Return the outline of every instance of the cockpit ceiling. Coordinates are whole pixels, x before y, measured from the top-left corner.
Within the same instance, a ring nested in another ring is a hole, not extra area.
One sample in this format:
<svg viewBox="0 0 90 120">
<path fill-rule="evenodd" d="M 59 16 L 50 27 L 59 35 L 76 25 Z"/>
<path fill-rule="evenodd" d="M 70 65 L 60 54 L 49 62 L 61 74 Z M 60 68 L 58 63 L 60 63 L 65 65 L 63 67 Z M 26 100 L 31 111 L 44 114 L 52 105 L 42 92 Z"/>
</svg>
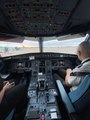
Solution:
<svg viewBox="0 0 90 120">
<path fill-rule="evenodd" d="M 36 37 L 49 36 L 56 36 L 63 35 L 71 33 L 73 34 L 77 33 L 86 32 L 89 30 L 90 30 L 90 0 L 0 0 L 0 33 L 12 34 L 19 35 Z"/>
</svg>

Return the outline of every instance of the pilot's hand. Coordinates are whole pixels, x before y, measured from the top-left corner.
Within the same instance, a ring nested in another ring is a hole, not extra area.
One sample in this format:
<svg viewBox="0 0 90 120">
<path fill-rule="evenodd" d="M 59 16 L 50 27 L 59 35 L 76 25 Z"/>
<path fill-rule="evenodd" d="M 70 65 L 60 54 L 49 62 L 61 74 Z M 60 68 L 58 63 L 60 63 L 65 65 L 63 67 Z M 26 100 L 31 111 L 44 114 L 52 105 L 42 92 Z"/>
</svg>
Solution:
<svg viewBox="0 0 90 120">
<path fill-rule="evenodd" d="M 6 86 L 4 85 L 10 81 L 3 81 L 3 86 Z"/>
<path fill-rule="evenodd" d="M 10 89 L 12 86 L 13 88 L 13 85 L 7 81 L 8 82 L 4 85 L 3 89 L 6 91 Z"/>
<path fill-rule="evenodd" d="M 69 67 L 66 71 L 67 75 L 68 74 L 72 73 L 72 69 L 70 68 Z"/>
</svg>

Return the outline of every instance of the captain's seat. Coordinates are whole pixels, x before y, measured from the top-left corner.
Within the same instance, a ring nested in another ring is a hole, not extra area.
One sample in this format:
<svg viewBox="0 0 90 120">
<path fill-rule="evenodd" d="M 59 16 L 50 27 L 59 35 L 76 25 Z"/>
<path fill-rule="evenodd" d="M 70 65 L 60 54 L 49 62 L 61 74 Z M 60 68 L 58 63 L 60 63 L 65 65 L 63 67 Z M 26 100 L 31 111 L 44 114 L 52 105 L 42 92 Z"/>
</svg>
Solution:
<svg viewBox="0 0 90 120">
<path fill-rule="evenodd" d="M 73 115 L 74 112 L 78 117 L 79 120 L 89 120 L 90 118 L 90 75 L 86 75 L 84 78 L 84 79 L 81 83 L 77 89 L 71 92 L 70 92 L 67 94 L 60 80 L 56 80 L 56 83 L 58 87 L 61 97 L 64 103 L 69 114 L 71 118 L 69 119 L 73 120 L 77 120 L 77 118 L 75 119 Z"/>
</svg>

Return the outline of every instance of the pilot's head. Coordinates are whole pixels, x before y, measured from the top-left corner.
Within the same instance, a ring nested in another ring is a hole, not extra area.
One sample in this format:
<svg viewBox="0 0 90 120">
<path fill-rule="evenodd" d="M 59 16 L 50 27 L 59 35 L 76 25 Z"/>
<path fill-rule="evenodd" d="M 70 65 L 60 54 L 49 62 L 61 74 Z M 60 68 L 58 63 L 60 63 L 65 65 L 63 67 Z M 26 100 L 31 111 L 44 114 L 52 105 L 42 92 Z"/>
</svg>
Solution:
<svg viewBox="0 0 90 120">
<path fill-rule="evenodd" d="M 77 55 L 78 57 L 81 61 L 85 59 L 90 58 L 90 42 L 85 41 L 81 43 L 80 43 L 77 50 Z"/>
</svg>

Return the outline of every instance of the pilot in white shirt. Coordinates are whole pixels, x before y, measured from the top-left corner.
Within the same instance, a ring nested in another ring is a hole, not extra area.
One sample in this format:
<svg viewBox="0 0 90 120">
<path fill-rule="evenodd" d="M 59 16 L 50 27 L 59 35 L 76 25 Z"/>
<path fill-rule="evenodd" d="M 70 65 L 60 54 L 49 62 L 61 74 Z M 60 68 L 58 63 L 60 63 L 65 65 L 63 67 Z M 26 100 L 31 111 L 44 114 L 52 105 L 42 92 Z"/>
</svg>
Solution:
<svg viewBox="0 0 90 120">
<path fill-rule="evenodd" d="M 90 73 L 90 43 L 86 41 L 85 41 L 81 43 L 78 48 L 77 51 L 78 58 L 82 61 L 81 64 L 74 69 L 73 70 L 69 69 L 67 69 L 66 74 L 65 81 L 66 85 L 68 85 L 72 86 L 70 90 L 73 90 L 77 89 L 78 86 L 81 82 L 85 76 L 85 74 Z"/>
<path fill-rule="evenodd" d="M 72 86 L 70 90 L 75 90 L 81 82 L 85 76 L 85 72 L 86 74 L 89 73 L 90 73 L 90 58 L 83 60 L 79 66 L 78 66 L 74 69 L 72 71 L 73 75 L 72 73 L 71 75 L 68 79 L 68 83 Z M 74 74 L 75 72 L 75 76 Z"/>
</svg>

